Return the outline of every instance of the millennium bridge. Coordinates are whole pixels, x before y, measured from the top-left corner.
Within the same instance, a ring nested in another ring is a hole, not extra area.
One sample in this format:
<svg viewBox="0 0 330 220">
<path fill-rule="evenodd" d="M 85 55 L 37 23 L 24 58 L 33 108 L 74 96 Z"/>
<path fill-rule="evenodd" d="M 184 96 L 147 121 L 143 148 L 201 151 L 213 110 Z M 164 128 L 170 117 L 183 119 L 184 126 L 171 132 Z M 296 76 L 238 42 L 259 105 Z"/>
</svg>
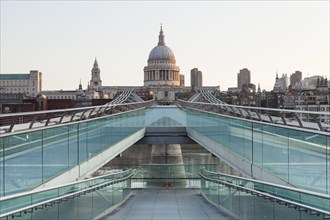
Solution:
<svg viewBox="0 0 330 220">
<path fill-rule="evenodd" d="M 210 219 L 330 219 L 330 125 L 319 120 L 321 116 L 330 118 L 330 113 L 324 113 L 228 105 L 214 97 L 211 91 L 200 89 L 189 101 L 177 100 L 175 105 L 164 106 L 156 105 L 155 100 L 144 101 L 131 90 L 125 91 L 113 101 L 102 106 L 23 113 L 2 114 L 0 118 L 0 219 Z M 129 167 L 110 171 L 101 175 L 92 175 L 99 169 L 136 143 L 151 144 L 154 157 L 151 163 L 140 167 Z M 206 164 L 183 164 L 180 158 L 180 143 L 197 143 L 240 173 L 238 176 L 219 172 Z M 163 160 L 164 154 L 168 156 Z"/>
</svg>

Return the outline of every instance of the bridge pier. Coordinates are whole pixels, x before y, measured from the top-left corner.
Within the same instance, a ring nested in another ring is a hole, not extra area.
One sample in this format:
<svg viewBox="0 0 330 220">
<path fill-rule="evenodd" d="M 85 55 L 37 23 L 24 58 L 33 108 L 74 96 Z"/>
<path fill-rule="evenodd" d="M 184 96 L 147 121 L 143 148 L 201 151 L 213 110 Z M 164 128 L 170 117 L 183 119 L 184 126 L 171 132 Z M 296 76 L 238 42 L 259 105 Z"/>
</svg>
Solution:
<svg viewBox="0 0 330 220">
<path fill-rule="evenodd" d="M 161 186 L 170 187 L 185 186 L 185 180 L 179 180 L 174 178 L 185 178 L 185 171 L 180 144 L 153 144 L 151 154 L 151 164 L 149 172 L 149 178 L 166 178 L 161 180 Z"/>
</svg>

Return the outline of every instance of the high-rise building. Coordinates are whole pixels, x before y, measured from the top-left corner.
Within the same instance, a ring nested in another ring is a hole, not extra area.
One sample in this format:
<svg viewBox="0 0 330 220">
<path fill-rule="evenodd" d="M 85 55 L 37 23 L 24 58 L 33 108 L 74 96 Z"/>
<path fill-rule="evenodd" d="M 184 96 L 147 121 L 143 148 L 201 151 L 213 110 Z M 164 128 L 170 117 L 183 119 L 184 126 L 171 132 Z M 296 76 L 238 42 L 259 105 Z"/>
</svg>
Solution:
<svg viewBox="0 0 330 220">
<path fill-rule="evenodd" d="M 182 74 L 180 74 L 180 87 L 184 87 L 185 85 L 185 76 Z"/>
<path fill-rule="evenodd" d="M 92 75 L 90 82 L 90 89 L 93 90 L 97 90 L 102 87 L 102 81 L 100 77 L 100 68 L 99 68 L 97 60 L 95 59 L 93 67 L 91 71 Z"/>
<path fill-rule="evenodd" d="M 37 95 L 42 89 L 42 73 L 37 70 L 31 70 L 30 73 L 20 74 L 0 74 L 0 93 L 5 94 L 23 94 L 29 96 L 37 96 Z"/>
<path fill-rule="evenodd" d="M 295 73 L 291 74 L 290 79 L 290 84 L 292 87 L 296 85 L 297 84 L 299 85 L 301 83 L 302 77 L 302 72 L 300 71 L 295 71 Z"/>
<path fill-rule="evenodd" d="M 280 78 L 279 79 L 278 74 L 276 74 L 276 78 L 273 90 L 275 92 L 281 92 L 281 91 L 283 92 L 287 90 L 288 86 L 288 79 L 287 74 L 282 74 L 282 77 Z"/>
<path fill-rule="evenodd" d="M 245 85 L 251 84 L 251 74 L 250 70 L 246 69 L 248 68 L 245 68 L 241 69 L 237 76 L 237 87 L 238 89 L 242 89 L 242 87 L 245 83 Z"/>
<path fill-rule="evenodd" d="M 197 88 L 201 88 L 203 86 L 202 79 L 202 72 L 197 68 L 193 68 L 191 71 L 191 87 L 193 90 Z"/>
</svg>

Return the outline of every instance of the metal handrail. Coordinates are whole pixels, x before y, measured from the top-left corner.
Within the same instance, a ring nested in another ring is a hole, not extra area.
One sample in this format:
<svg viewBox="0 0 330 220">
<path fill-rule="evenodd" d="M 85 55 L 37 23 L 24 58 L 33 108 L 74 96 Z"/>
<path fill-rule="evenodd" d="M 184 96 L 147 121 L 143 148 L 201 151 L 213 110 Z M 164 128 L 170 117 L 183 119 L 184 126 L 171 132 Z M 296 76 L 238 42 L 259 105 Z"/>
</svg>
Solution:
<svg viewBox="0 0 330 220">
<path fill-rule="evenodd" d="M 238 111 L 234 111 L 234 109 L 243 109 L 247 111 L 252 110 L 256 110 L 249 113 L 256 113 L 258 117 L 252 116 L 250 120 L 260 121 L 269 123 L 274 124 L 281 124 L 286 125 L 292 127 L 296 127 L 315 130 L 330 132 L 330 124 L 320 123 L 319 121 L 315 122 L 306 122 L 301 119 L 297 120 L 297 113 L 302 114 L 308 114 L 316 116 L 326 116 L 330 118 L 330 112 L 322 112 L 306 111 L 294 110 L 282 109 L 266 108 L 246 106 L 242 106 L 232 105 L 220 103 L 192 102 L 183 100 L 178 100 L 178 102 L 182 107 L 196 109 L 202 111 L 211 112 L 224 115 L 222 113 L 216 110 L 220 108 L 226 108 L 229 115 L 230 114 L 234 113 L 236 117 L 247 118 L 244 114 L 238 114 Z M 293 118 L 285 118 L 284 115 L 286 113 L 294 113 Z M 278 115 L 271 116 L 268 112 L 276 112 Z M 208 106 L 214 107 L 206 110 L 205 107 Z M 266 112 L 263 114 L 259 112 Z M 295 124 L 291 122 L 298 122 Z M 263 116 L 263 118 L 260 117 Z"/>
<path fill-rule="evenodd" d="M 151 104 L 155 101 L 154 100 L 151 100 L 143 102 L 127 103 L 119 103 L 109 104 L 97 106 L 93 106 L 76 108 L 59 109 L 53 110 L 36 111 L 30 112 L 12 113 L 1 114 L 0 117 L 0 118 L 11 117 L 23 116 L 45 114 L 53 113 L 70 112 L 81 111 L 85 110 L 101 108 L 110 107 L 123 106 L 128 105 Z"/>
<path fill-rule="evenodd" d="M 70 183 L 54 187 L 50 187 L 50 188 L 27 192 L 21 193 L 0 198 L 0 203 L 10 200 L 15 199 L 22 197 L 31 196 L 38 193 L 41 193 L 56 189 L 65 188 L 63 187 L 73 186 L 87 182 L 91 182 L 100 179 L 109 179 L 109 180 L 101 183 L 97 183 L 91 186 L 88 186 L 75 192 L 69 193 L 62 196 L 56 196 L 55 198 L 49 199 L 33 204 L 14 210 L 4 213 L 0 213 L 0 218 L 8 217 L 10 216 L 15 217 L 16 215 L 20 217 L 23 213 L 25 214 L 31 212 L 35 209 L 35 210 L 40 209 L 49 205 L 53 205 L 69 199 L 73 199 L 75 197 L 80 196 L 93 191 L 106 187 L 115 183 L 121 182 L 127 180 L 133 176 L 133 169 L 127 169 L 127 170 L 100 176 L 93 178 L 87 179 L 72 183 Z M 111 178 L 119 174 L 123 174 L 123 177 L 117 179 Z"/>
<path fill-rule="evenodd" d="M 330 200 L 330 195 L 313 192 L 301 189 L 280 185 L 261 181 L 257 180 L 240 177 L 222 173 L 209 171 L 204 168 L 202 168 L 199 174 L 203 179 L 223 185 L 224 185 L 230 188 L 234 188 L 238 190 L 250 193 L 253 195 L 257 195 L 269 200 L 278 202 L 279 204 L 283 204 L 290 205 L 304 209 L 314 213 L 323 214 L 324 218 L 330 218 L 330 206 L 329 210 L 325 210 L 311 206 L 307 204 L 301 203 L 301 201 L 288 200 L 287 198 L 283 198 L 278 195 L 274 195 L 269 192 L 261 191 L 257 189 L 253 188 L 245 187 L 242 185 L 237 185 L 231 181 L 227 181 L 220 178 L 223 177 L 228 177 L 235 180 L 241 181 L 245 181 L 264 185 L 278 188 L 286 190 L 290 190 L 292 192 L 300 193 L 305 194 L 319 198 Z M 203 172 L 208 173 L 213 175 L 217 175 L 218 178 L 213 178 L 205 175 Z"/>
<path fill-rule="evenodd" d="M 121 112 L 125 112 L 134 109 L 144 107 L 148 108 L 152 106 L 155 100 L 150 100 L 143 102 L 125 103 L 117 104 L 119 103 L 112 104 L 108 104 L 100 106 L 96 106 L 77 108 L 64 109 L 54 110 L 40 111 L 19 113 L 0 114 L 0 121 L 10 120 L 10 122 L 5 125 L 1 125 L 2 131 L 1 133 L 8 133 L 13 132 L 14 126 L 21 124 L 26 124 L 26 128 L 20 129 L 20 130 L 28 130 L 33 128 L 36 123 L 38 116 L 42 122 L 39 126 L 49 126 L 76 121 L 79 121 L 103 116 L 103 115 L 107 110 L 111 109 L 110 114 L 114 114 L 114 110 Z M 26 116 L 26 121 L 22 123 L 17 122 L 17 120 Z M 63 119 L 67 116 L 69 121 Z M 121 108 L 126 107 L 128 108 Z"/>
<path fill-rule="evenodd" d="M 293 110 L 285 109 L 271 108 L 267 108 L 248 106 L 242 106 L 226 104 L 215 103 L 197 102 L 191 102 L 179 99 L 179 103 L 196 104 L 204 105 L 221 106 L 225 106 L 237 108 L 248 109 L 258 110 L 267 111 L 274 111 L 278 112 L 295 113 L 312 114 L 319 115 L 326 115 L 330 116 L 330 112 L 323 112 L 309 111 Z"/>
</svg>

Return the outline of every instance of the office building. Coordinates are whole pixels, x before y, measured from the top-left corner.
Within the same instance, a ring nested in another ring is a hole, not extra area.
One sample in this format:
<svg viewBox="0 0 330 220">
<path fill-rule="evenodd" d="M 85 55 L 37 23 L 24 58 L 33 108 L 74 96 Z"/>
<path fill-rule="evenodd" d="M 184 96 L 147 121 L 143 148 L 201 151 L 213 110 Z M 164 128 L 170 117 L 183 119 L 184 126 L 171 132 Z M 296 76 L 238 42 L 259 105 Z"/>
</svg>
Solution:
<svg viewBox="0 0 330 220">
<path fill-rule="evenodd" d="M 238 89 L 242 89 L 242 87 L 245 83 L 246 85 L 251 83 L 251 74 L 250 70 L 246 69 L 248 68 L 244 68 L 242 69 L 241 69 L 237 76 L 237 87 Z"/>
<path fill-rule="evenodd" d="M 191 71 L 191 87 L 193 90 L 199 88 L 201 88 L 203 85 L 202 72 L 197 68 L 193 68 Z"/>
</svg>

